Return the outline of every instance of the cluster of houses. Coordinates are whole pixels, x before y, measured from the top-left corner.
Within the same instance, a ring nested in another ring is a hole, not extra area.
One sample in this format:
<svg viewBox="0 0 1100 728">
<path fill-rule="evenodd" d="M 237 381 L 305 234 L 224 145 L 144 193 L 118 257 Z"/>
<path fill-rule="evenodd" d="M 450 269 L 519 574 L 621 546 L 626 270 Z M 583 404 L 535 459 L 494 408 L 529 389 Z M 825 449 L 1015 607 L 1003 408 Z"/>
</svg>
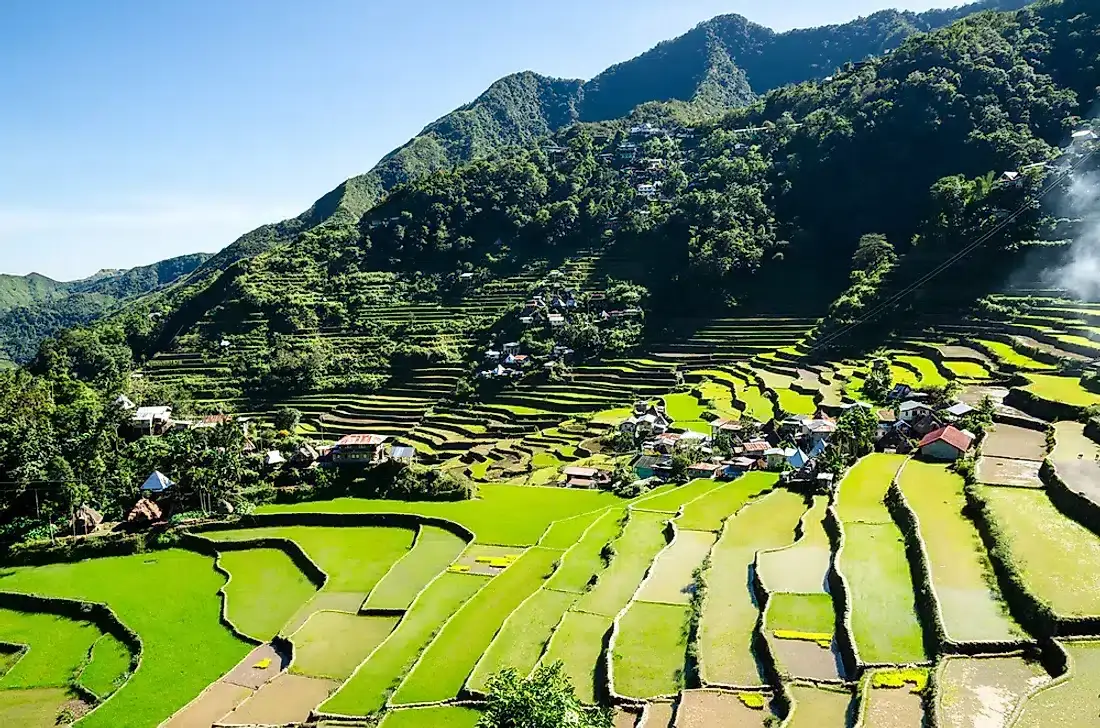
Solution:
<svg viewBox="0 0 1100 728">
<path fill-rule="evenodd" d="M 1078 159 L 1100 148 L 1100 134 L 1090 128 L 1083 128 L 1072 132 L 1069 148 L 1065 149 L 1060 158 L 1054 161 L 1033 163 L 1022 167 L 1017 170 L 1004 171 L 998 181 L 1003 184 L 1013 186 L 1022 186 L 1030 174 L 1039 171 L 1043 173 L 1050 172 L 1064 172 L 1071 168 Z"/>
<path fill-rule="evenodd" d="M 633 440 L 637 453 L 630 463 L 637 478 L 666 480 L 671 478 L 674 454 L 686 450 L 699 454 L 699 461 L 689 467 L 687 474 L 690 478 L 733 479 L 750 470 L 782 471 L 784 481 L 791 484 L 808 483 L 820 488 L 832 485 L 833 475 L 822 468 L 822 458 L 837 430 L 837 420 L 821 409 L 813 415 L 799 415 L 761 425 L 737 419 L 716 419 L 710 423 L 710 434 L 676 430 L 662 402 L 636 402 L 629 416 L 619 423 L 617 431 Z M 974 408 L 962 402 L 938 410 L 926 402 L 924 397 L 906 385 L 897 385 L 889 395 L 895 406 L 876 410 L 876 449 L 907 453 L 915 448 L 923 458 L 941 461 L 954 461 L 965 455 L 975 440 L 974 434 L 955 426 Z M 857 407 L 875 410 L 866 403 L 852 403 L 841 406 L 841 411 Z"/>
</svg>

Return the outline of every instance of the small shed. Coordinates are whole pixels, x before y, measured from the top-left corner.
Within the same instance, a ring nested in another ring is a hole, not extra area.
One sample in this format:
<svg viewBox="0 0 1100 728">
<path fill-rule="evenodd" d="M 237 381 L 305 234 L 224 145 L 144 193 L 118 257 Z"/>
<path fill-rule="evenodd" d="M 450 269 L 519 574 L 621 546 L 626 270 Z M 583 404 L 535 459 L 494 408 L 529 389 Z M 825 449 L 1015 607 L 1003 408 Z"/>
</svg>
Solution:
<svg viewBox="0 0 1100 728">
<path fill-rule="evenodd" d="M 264 461 L 265 467 L 275 467 L 286 463 L 286 459 L 279 450 L 270 450 L 265 456 Z"/>
<path fill-rule="evenodd" d="M 82 504 L 75 512 L 71 526 L 75 533 L 86 535 L 95 531 L 103 522 L 103 516 L 98 512 L 86 504 Z"/>
<path fill-rule="evenodd" d="M 407 464 L 415 462 L 416 458 L 416 451 L 414 447 L 408 446 L 391 446 L 389 450 L 389 458 L 394 461 Z"/>
<path fill-rule="evenodd" d="M 154 471 L 146 480 L 141 489 L 155 493 L 159 493 L 167 490 L 176 485 L 169 478 L 159 471 Z"/>
<path fill-rule="evenodd" d="M 158 505 L 149 499 L 143 498 L 136 503 L 127 516 L 127 523 L 133 526 L 143 526 L 150 525 L 159 521 L 162 519 L 162 511 Z"/>
</svg>

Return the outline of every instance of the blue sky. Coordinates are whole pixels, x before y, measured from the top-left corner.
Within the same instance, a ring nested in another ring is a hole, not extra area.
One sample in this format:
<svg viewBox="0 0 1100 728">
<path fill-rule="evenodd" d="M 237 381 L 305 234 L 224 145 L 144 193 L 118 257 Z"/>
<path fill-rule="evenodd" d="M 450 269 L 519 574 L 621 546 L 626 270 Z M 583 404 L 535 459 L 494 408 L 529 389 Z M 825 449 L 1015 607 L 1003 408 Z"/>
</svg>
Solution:
<svg viewBox="0 0 1100 728">
<path fill-rule="evenodd" d="M 734 11 L 779 30 L 845 21 L 887 6 L 922 10 L 959 4 L 954 0 L 675 0 L 401 0 L 101 0 L 3 0 L 0 9 L 0 191 L 0 272 L 24 274 L 34 270 L 63 280 L 88 275 L 101 268 L 130 267 L 193 251 L 216 251 L 256 225 L 295 215 L 347 177 L 363 172 L 434 119 L 473 99 L 497 78 L 520 69 L 565 77 L 587 78 L 715 15 Z"/>
</svg>

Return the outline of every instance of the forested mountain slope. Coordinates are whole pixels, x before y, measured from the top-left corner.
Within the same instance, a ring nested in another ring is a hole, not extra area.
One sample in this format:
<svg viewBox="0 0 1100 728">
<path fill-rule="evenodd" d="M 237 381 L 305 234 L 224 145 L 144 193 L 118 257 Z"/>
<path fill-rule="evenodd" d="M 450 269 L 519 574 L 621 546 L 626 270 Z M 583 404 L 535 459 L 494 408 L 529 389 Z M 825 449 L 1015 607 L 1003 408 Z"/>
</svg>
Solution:
<svg viewBox="0 0 1100 728">
<path fill-rule="evenodd" d="M 607 276 L 646 287 L 651 322 L 753 311 L 820 316 L 868 261 L 856 249 L 864 235 L 881 235 L 897 263 L 875 274 L 874 287 L 844 304 L 849 318 L 876 296 L 900 289 L 980 235 L 995 233 L 947 285 L 908 296 L 909 307 L 963 309 L 1009 273 L 1029 241 L 1055 238 L 1054 221 L 1033 197 L 1056 173 L 1049 167 L 1096 101 L 1098 39 L 1096 10 L 1083 0 L 1042 3 L 1016 13 L 984 14 L 909 40 L 883 59 L 848 67 L 826 80 L 778 89 L 751 106 L 694 126 L 644 127 L 634 119 L 571 126 L 543 146 L 516 147 L 465 165 L 436 171 L 398 187 L 354 227 L 315 230 L 250 260 L 239 262 L 201 295 L 179 306 L 162 300 L 163 323 L 150 327 L 140 306 L 131 319 L 129 341 L 142 354 L 186 355 L 187 369 L 166 361 L 174 383 L 191 383 L 211 397 L 331 390 L 372 391 L 394 372 L 429 363 L 468 364 L 474 346 L 488 339 L 499 317 L 524 301 L 540 271 L 586 259 L 586 279 L 598 287 Z M 557 339 L 579 350 L 598 351 L 590 326 L 564 327 Z M 1028 169 L 1013 185 L 995 182 L 1002 170 Z M 639 339 L 632 333 L 603 348 L 620 352 Z"/>
<path fill-rule="evenodd" d="M 494 83 L 479 98 L 434 122 L 406 144 L 387 155 L 370 172 L 347 180 L 298 217 L 252 230 L 211 259 L 199 272 L 212 273 L 317 226 L 339 227 L 353 222 L 393 187 L 407 180 L 563 129 L 576 121 L 605 121 L 626 116 L 638 105 L 654 101 L 689 101 L 697 114 L 714 113 L 751 102 L 757 95 L 786 84 L 822 78 L 847 61 L 856 61 L 891 50 L 915 33 L 931 30 L 985 9 L 1016 9 L 1030 0 L 984 0 L 957 8 L 916 13 L 887 10 L 843 24 L 778 33 L 737 15 L 722 15 L 629 61 L 615 65 L 589 81 L 550 78 L 531 72 L 516 73 Z"/>
<path fill-rule="evenodd" d="M 183 256 L 128 270 L 102 271 L 87 279 L 69 282 L 59 282 L 34 273 L 24 277 L 0 276 L 0 361 L 26 362 L 33 358 L 41 341 L 64 328 L 88 323 L 117 307 L 121 301 L 146 293 L 174 282 L 191 273 L 210 256 L 202 253 Z"/>
</svg>

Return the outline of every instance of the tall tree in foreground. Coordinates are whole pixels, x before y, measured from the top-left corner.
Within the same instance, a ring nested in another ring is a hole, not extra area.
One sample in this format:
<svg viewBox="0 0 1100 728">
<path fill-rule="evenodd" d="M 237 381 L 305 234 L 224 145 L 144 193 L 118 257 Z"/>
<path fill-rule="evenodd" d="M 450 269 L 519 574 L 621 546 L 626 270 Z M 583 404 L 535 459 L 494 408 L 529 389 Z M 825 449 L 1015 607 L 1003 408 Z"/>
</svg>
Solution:
<svg viewBox="0 0 1100 728">
<path fill-rule="evenodd" d="M 478 724 L 479 728 L 612 728 L 611 713 L 605 709 L 587 708 L 575 695 L 573 686 L 564 672 L 562 662 L 549 665 L 542 665 L 528 678 L 524 678 L 513 668 L 509 668 L 490 678 L 487 710 Z"/>
</svg>

